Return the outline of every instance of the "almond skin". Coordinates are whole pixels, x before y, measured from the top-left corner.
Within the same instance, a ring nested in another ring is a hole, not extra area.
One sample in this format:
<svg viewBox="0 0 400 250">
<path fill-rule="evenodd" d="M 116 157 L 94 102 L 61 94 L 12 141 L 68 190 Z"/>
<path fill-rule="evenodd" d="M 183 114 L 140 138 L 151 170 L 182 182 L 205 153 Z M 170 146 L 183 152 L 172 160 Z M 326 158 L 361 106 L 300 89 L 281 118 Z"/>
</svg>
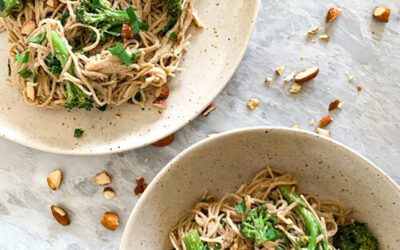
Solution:
<svg viewBox="0 0 400 250">
<path fill-rule="evenodd" d="M 311 80 L 317 76 L 319 72 L 319 68 L 317 67 L 313 67 L 311 68 L 305 69 L 305 70 L 296 75 L 295 80 L 293 80 L 297 83 L 303 83 Z"/>
<path fill-rule="evenodd" d="M 163 99 L 157 99 L 153 101 L 152 105 L 158 109 L 163 110 L 165 110 L 167 108 L 167 104 L 165 100 Z"/>
<path fill-rule="evenodd" d="M 160 87 L 156 90 L 155 95 L 155 97 L 158 99 L 164 100 L 168 98 L 169 94 L 169 88 L 165 85 L 164 85 Z"/>
<path fill-rule="evenodd" d="M 202 113 L 203 117 L 207 117 L 210 113 L 216 109 L 216 107 L 214 103 L 211 103 Z"/>
<path fill-rule="evenodd" d="M 335 99 L 337 100 L 332 101 L 329 106 L 328 110 L 331 111 L 332 111 L 338 108 L 341 103 L 342 102 L 338 99 Z"/>
<path fill-rule="evenodd" d="M 162 147 L 166 146 L 170 144 L 174 141 L 174 134 L 172 134 L 152 144 L 154 146 L 158 147 Z"/>
<path fill-rule="evenodd" d="M 133 39 L 133 35 L 131 27 L 129 24 L 124 24 L 122 25 L 121 34 L 122 34 L 122 38 L 126 40 L 131 39 Z"/>
<path fill-rule="evenodd" d="M 136 177 L 136 181 L 135 179 L 137 185 L 136 186 L 134 190 L 135 195 L 138 195 L 144 192 L 148 185 L 145 181 L 143 177 L 138 177 L 137 179 Z"/>
<path fill-rule="evenodd" d="M 94 177 L 94 181 L 96 184 L 104 186 L 105 185 L 109 185 L 107 184 L 111 183 L 111 179 L 106 171 L 102 171 L 102 172 Z"/>
<path fill-rule="evenodd" d="M 47 182 L 49 187 L 53 190 L 57 190 L 59 187 L 61 183 L 62 179 L 62 174 L 60 170 L 56 170 L 52 172 L 47 176 Z"/>
<path fill-rule="evenodd" d="M 326 20 L 327 23 L 331 22 L 337 18 L 342 14 L 342 10 L 340 9 L 334 8 L 330 8 L 328 11 L 327 15 Z"/>
<path fill-rule="evenodd" d="M 21 29 L 21 33 L 25 35 L 28 35 L 36 29 L 36 22 L 34 20 L 30 20 L 26 22 Z"/>
<path fill-rule="evenodd" d="M 119 227 L 119 218 L 117 214 L 110 212 L 106 212 L 103 216 L 101 222 L 101 223 L 105 228 L 109 230 L 114 231 Z"/>
<path fill-rule="evenodd" d="M 53 216 L 58 223 L 64 226 L 66 226 L 70 224 L 70 222 L 68 214 L 62 209 L 61 208 L 54 205 L 51 206 L 51 211 L 53 215 Z"/>
<path fill-rule="evenodd" d="M 332 117 L 328 115 L 329 116 L 326 116 L 322 118 L 321 119 L 319 122 L 319 126 L 320 128 L 324 128 L 329 125 L 332 121 Z"/>
<path fill-rule="evenodd" d="M 375 18 L 376 18 L 381 21 L 387 23 L 389 22 L 390 15 L 391 13 L 391 9 L 384 6 L 377 6 L 374 10 L 373 14 Z"/>
</svg>

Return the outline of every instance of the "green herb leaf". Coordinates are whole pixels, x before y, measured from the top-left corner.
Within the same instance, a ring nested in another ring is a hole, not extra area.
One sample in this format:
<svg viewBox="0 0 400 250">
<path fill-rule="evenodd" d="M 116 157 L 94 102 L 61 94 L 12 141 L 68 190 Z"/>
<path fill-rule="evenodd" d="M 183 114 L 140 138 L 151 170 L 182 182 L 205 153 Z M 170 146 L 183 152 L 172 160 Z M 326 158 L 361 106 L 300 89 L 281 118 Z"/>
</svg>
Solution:
<svg viewBox="0 0 400 250">
<path fill-rule="evenodd" d="M 279 231 L 273 228 L 268 228 L 268 229 L 265 233 L 266 240 L 268 241 L 275 240 L 281 237 L 282 235 Z"/>
<path fill-rule="evenodd" d="M 140 30 L 142 30 L 147 31 L 149 27 L 150 26 L 146 23 L 140 22 L 139 25 Z"/>
<path fill-rule="evenodd" d="M 35 70 L 33 73 L 33 78 L 32 76 L 33 80 L 33 83 L 36 83 L 37 81 L 37 74 Z"/>
<path fill-rule="evenodd" d="M 58 75 L 62 72 L 62 68 L 59 66 L 54 66 L 50 68 L 50 71 L 52 75 Z"/>
<path fill-rule="evenodd" d="M 31 52 L 27 51 L 22 56 L 17 54 L 16 53 L 15 58 L 19 63 L 24 64 L 22 63 L 27 63 L 29 59 L 29 55 L 30 53 Z"/>
<path fill-rule="evenodd" d="M 280 246 L 279 246 L 275 249 L 278 250 L 283 250 L 285 249 Z"/>
<path fill-rule="evenodd" d="M 137 92 L 134 97 L 135 100 L 139 102 L 141 101 L 141 93 L 139 92 Z"/>
<path fill-rule="evenodd" d="M 79 138 L 82 137 L 82 136 L 84 132 L 85 131 L 79 128 L 76 128 L 74 131 L 74 136 L 75 138 Z"/>
<path fill-rule="evenodd" d="M 61 20 L 60 21 L 63 26 L 64 26 L 66 22 L 68 17 L 70 16 L 69 11 L 67 11 L 61 15 Z"/>
<path fill-rule="evenodd" d="M 29 40 L 29 42 L 35 43 L 39 44 L 43 42 L 46 37 L 46 30 L 44 30 L 44 32 L 38 37 L 31 37 Z"/>
<path fill-rule="evenodd" d="M 176 23 L 177 23 L 178 19 L 177 17 L 171 17 L 167 23 L 163 28 L 161 32 L 161 36 L 165 36 L 168 31 L 172 29 Z"/>
<path fill-rule="evenodd" d="M 171 33 L 169 37 L 171 39 L 176 39 L 178 35 L 179 34 L 175 31 Z"/>
<path fill-rule="evenodd" d="M 107 108 L 107 104 L 106 104 L 102 106 L 97 106 L 96 108 L 101 111 L 105 111 Z"/>
<path fill-rule="evenodd" d="M 18 73 L 21 77 L 25 79 L 31 76 L 32 74 L 32 72 L 30 70 L 26 69 L 24 70 L 22 70 L 18 72 Z"/>
<path fill-rule="evenodd" d="M 131 26 L 132 32 L 133 35 L 137 35 L 140 31 L 140 30 L 144 30 L 147 31 L 149 27 L 150 26 L 146 23 L 140 22 L 139 17 L 136 11 L 130 6 L 129 6 L 126 11 L 129 18 L 129 22 Z"/>
<path fill-rule="evenodd" d="M 137 51 L 132 52 L 131 58 L 132 62 L 136 62 L 137 58 L 137 55 L 141 54 L 141 51 L 139 50 L 135 50 Z"/>
<path fill-rule="evenodd" d="M 45 63 L 49 68 L 50 72 L 54 75 L 59 75 L 62 71 L 61 63 L 56 57 L 56 56 L 51 53 L 49 53 L 45 58 Z"/>
<path fill-rule="evenodd" d="M 123 47 L 119 42 L 116 46 L 109 48 L 109 50 L 112 54 L 113 55 L 118 57 L 124 64 L 128 66 L 132 64 L 132 62 L 131 58 Z"/>
<path fill-rule="evenodd" d="M 235 206 L 235 208 L 241 215 L 246 209 L 246 203 L 244 199 L 242 202 Z"/>
<path fill-rule="evenodd" d="M 105 31 L 105 33 L 110 34 L 110 35 L 118 37 L 121 36 L 122 26 L 116 26 L 110 29 Z"/>
</svg>

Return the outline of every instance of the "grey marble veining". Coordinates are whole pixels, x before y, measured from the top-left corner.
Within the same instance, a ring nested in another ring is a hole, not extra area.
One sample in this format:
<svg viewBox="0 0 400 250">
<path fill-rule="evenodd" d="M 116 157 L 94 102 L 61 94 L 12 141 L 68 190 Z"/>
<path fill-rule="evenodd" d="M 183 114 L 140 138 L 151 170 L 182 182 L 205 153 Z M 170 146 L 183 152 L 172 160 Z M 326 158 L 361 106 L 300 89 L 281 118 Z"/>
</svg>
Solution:
<svg viewBox="0 0 400 250">
<path fill-rule="evenodd" d="M 147 147 L 129 152 L 104 156 L 86 157 L 65 156 L 41 152 L 0 139 L 0 249 L 117 249 L 128 215 L 139 198 L 133 194 L 134 180 L 137 176 L 144 176 L 149 182 L 167 162 L 190 145 L 205 138 L 209 134 L 248 126 L 269 125 L 291 126 L 298 123 L 305 130 L 314 130 L 307 124 L 310 119 L 318 120 L 327 113 L 328 103 L 335 98 L 343 100 L 343 110 L 333 113 L 334 121 L 330 127 L 333 138 L 351 147 L 374 162 L 393 178 L 396 182 L 400 184 L 400 100 L 400 49 L 400 3 L 395 1 L 385 1 L 386 5 L 392 8 L 392 17 L 388 24 L 379 23 L 371 18 L 372 10 L 380 1 L 368 0 L 324 1 L 308 0 L 298 1 L 262 0 L 260 11 L 255 31 L 244 59 L 230 83 L 215 101 L 217 108 L 208 118 L 199 117 L 177 133 L 174 144 L 164 148 Z M 282 82 L 283 78 L 293 70 L 297 70 L 314 65 L 320 66 L 320 73 L 315 80 L 306 84 L 299 95 L 288 94 L 289 85 Z M 108 171 L 112 177 L 112 185 L 118 195 L 112 200 L 106 201 L 102 195 L 102 188 L 93 183 L 92 177 L 103 170 Z M 107 231 L 99 223 L 103 213 L 109 210 L 118 212 L 121 222 L 120 228 L 114 232 Z M 59 204 L 68 211 L 72 224 L 67 227 L 62 227 L 55 223 L 50 211 L 51 204 Z M 63 182 L 59 190 L 51 191 L 46 184 L 46 175 L 54 169 L 61 169 L 63 173 Z M 325 25 L 324 20 L 327 9 L 335 5 L 344 9 L 343 15 L 332 24 Z M 319 41 L 318 36 L 311 38 L 307 36 L 307 31 L 319 25 L 322 29 L 319 34 L 328 33 L 332 39 L 328 42 Z M 285 64 L 284 76 L 276 79 L 267 86 L 262 82 L 266 76 L 274 76 L 274 68 Z M 255 111 L 249 111 L 246 107 L 247 98 L 257 97 L 262 103 Z M 356 78 L 354 83 L 347 82 L 350 74 Z M 355 89 L 359 84 L 363 89 L 359 94 Z M 303 55 L 307 58 L 303 61 L 299 58 Z"/>
</svg>

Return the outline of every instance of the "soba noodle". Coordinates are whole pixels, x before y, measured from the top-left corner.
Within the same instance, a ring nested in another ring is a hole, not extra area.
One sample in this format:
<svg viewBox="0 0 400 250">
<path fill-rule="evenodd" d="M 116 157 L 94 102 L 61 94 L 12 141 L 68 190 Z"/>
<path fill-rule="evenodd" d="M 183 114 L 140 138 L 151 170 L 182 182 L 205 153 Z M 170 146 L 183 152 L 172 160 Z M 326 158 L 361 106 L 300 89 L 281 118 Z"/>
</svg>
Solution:
<svg viewBox="0 0 400 250">
<path fill-rule="evenodd" d="M 148 24 L 148 30 L 141 30 L 138 35 L 131 39 L 124 39 L 110 36 L 106 42 L 100 42 L 100 31 L 93 26 L 77 22 L 74 11 L 76 7 L 81 4 L 81 0 L 63 0 L 31 1 L 27 0 L 22 12 L 0 19 L 2 30 L 7 30 L 11 46 L 9 52 L 9 60 L 11 72 L 8 82 L 16 87 L 28 104 L 44 108 L 59 108 L 63 107 L 67 97 L 65 81 L 68 80 L 77 86 L 86 94 L 93 98 L 93 103 L 97 106 L 103 106 L 107 104 L 120 105 L 129 101 L 143 106 L 147 99 L 154 96 L 156 91 L 166 84 L 171 77 L 181 70 L 179 65 L 188 45 L 190 36 L 187 31 L 192 22 L 199 26 L 200 22 L 196 17 L 193 7 L 193 0 L 182 0 L 182 11 L 177 22 L 168 32 L 165 36 L 159 34 L 168 21 L 169 17 L 162 0 L 111 0 L 111 8 L 125 10 L 132 5 L 139 16 L 141 21 Z M 53 75 L 44 60 L 49 53 L 54 54 L 55 49 L 51 41 L 49 31 L 55 31 L 67 45 L 69 56 L 68 62 L 59 75 Z M 141 52 L 137 57 L 137 61 L 131 65 L 127 66 L 117 57 L 112 55 L 108 49 L 120 42 L 129 54 L 135 51 Z M 29 50 L 29 62 L 22 64 L 17 62 L 15 56 L 24 53 Z M 29 42 L 30 38 L 43 35 L 47 31 L 46 38 L 41 44 Z M 37 74 L 24 79 L 19 73 L 23 69 Z M 34 30 L 28 33 L 22 31 L 24 26 L 29 22 L 34 25 Z M 78 40 L 84 47 L 79 51 L 74 51 L 72 44 Z M 69 15 L 64 25 L 60 24 L 61 14 L 68 11 Z M 70 74 L 67 70 L 73 65 L 75 75 Z M 172 33 L 179 34 L 178 39 L 169 38 Z M 54 8 L 54 1 L 59 1 L 58 7 Z M 140 92 L 140 98 L 134 98 Z"/>
</svg>

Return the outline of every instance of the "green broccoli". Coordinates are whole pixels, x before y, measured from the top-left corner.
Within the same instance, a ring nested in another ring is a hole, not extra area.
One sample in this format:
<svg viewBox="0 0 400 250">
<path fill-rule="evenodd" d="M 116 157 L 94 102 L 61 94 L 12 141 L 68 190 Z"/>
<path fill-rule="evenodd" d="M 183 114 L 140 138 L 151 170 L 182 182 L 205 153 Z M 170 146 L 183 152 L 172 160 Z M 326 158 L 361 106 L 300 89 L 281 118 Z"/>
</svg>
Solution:
<svg viewBox="0 0 400 250">
<path fill-rule="evenodd" d="M 216 247 L 211 247 L 207 245 L 209 244 L 203 244 L 203 243 L 200 238 L 200 236 L 197 230 L 192 230 L 188 232 L 183 239 L 186 249 L 187 250 L 221 250 L 221 248 L 220 244 L 216 243 L 215 246 Z"/>
<path fill-rule="evenodd" d="M 309 238 L 309 241 L 307 247 L 308 250 L 320 249 L 319 244 L 323 250 L 330 250 L 326 239 L 322 239 L 318 244 L 316 240 L 319 235 L 323 234 L 323 230 L 321 225 L 319 222 L 317 217 L 309 210 L 305 206 L 303 201 L 296 193 L 292 191 L 291 186 L 283 185 L 278 187 L 279 190 L 285 199 L 291 204 L 295 202 L 299 202 L 301 206 L 297 206 L 293 209 L 303 220 L 306 227 Z"/>
<path fill-rule="evenodd" d="M 75 107 L 83 109 L 90 110 L 93 106 L 93 100 L 91 96 L 87 95 L 73 83 L 69 81 L 66 82 L 67 94 L 67 99 L 64 105 L 65 108 L 70 108 L 70 109 Z M 69 56 L 66 45 L 63 41 L 55 31 L 51 31 L 51 39 L 55 50 L 55 54 L 56 58 L 60 61 L 62 69 L 66 66 Z M 68 71 L 71 75 L 75 75 L 72 65 Z"/>
<path fill-rule="evenodd" d="M 5 17 L 15 12 L 20 12 L 23 10 L 24 6 L 24 1 L 22 0 L 0 0 L 0 17 Z"/>
<path fill-rule="evenodd" d="M 339 226 L 338 232 L 334 235 L 333 242 L 333 246 L 341 250 L 379 250 L 379 244 L 377 240 L 373 235 L 368 229 L 366 223 L 356 222 L 349 225 Z"/>
<path fill-rule="evenodd" d="M 276 215 L 270 214 L 266 206 L 265 205 L 261 205 L 250 210 L 247 214 L 245 220 L 241 223 L 240 228 L 242 236 L 252 243 L 258 247 L 264 246 L 268 241 L 273 241 L 277 239 L 282 238 L 282 234 L 277 230 L 272 227 L 276 224 Z"/>
<path fill-rule="evenodd" d="M 170 18 L 167 23 L 163 28 L 161 32 L 161 36 L 165 36 L 166 33 L 173 28 L 182 12 L 182 8 L 181 3 L 182 5 L 182 0 L 163 0 L 163 2 L 164 4 L 167 9 L 168 13 L 170 16 Z"/>
</svg>

